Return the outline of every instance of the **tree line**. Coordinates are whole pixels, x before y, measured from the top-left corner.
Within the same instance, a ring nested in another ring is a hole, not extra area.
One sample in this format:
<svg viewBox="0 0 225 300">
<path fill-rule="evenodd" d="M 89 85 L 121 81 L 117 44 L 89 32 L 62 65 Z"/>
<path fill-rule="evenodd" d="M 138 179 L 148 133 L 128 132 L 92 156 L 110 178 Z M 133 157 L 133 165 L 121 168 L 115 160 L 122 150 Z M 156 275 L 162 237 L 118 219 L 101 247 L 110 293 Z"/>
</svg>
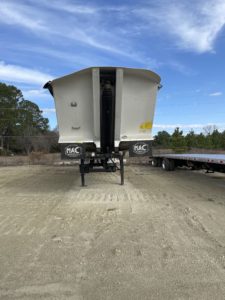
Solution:
<svg viewBox="0 0 225 300">
<path fill-rule="evenodd" d="M 154 139 L 154 146 L 161 148 L 170 148 L 178 152 L 186 151 L 192 148 L 215 149 L 221 149 L 225 150 L 225 130 L 221 132 L 214 126 L 205 126 L 202 133 L 195 133 L 192 129 L 188 134 L 184 135 L 183 131 L 178 128 L 175 128 L 174 132 L 171 134 L 166 131 L 162 131 L 158 132 Z"/>
<path fill-rule="evenodd" d="M 29 100 L 24 99 L 23 93 L 19 89 L 12 85 L 7 85 L 3 83 L 0 83 L 0 154 L 21 153 L 28 154 L 32 151 L 37 151 L 54 152 L 59 150 L 57 142 L 58 138 L 58 132 L 49 130 L 49 122 L 48 118 L 43 117 L 42 112 L 39 108 L 38 105 Z"/>
</svg>

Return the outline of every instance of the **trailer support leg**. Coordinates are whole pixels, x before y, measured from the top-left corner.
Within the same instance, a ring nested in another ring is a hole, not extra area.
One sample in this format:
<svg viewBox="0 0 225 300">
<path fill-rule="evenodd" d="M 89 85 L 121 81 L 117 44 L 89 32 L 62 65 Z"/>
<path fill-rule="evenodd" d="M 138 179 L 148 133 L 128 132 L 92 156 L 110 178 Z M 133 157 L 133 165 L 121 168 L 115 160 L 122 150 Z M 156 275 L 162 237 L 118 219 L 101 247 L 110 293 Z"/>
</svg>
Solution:
<svg viewBox="0 0 225 300">
<path fill-rule="evenodd" d="M 124 185 L 124 165 L 123 156 L 124 155 L 120 156 L 120 169 L 121 181 L 121 185 Z"/>
<path fill-rule="evenodd" d="M 83 188 L 85 185 L 85 172 L 84 167 L 85 169 L 84 160 L 85 159 L 81 159 L 80 169 L 81 179 L 81 184 Z"/>
</svg>

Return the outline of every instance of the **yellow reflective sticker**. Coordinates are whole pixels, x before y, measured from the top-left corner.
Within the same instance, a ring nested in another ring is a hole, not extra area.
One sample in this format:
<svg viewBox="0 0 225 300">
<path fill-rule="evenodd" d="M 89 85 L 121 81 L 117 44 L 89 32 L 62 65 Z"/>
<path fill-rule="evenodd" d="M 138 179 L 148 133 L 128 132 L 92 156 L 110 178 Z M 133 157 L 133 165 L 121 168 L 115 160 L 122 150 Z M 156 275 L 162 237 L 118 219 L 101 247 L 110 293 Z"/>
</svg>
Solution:
<svg viewBox="0 0 225 300">
<path fill-rule="evenodd" d="M 152 122 L 148 121 L 149 122 L 145 122 L 141 124 L 139 128 L 142 129 L 152 129 Z"/>
</svg>

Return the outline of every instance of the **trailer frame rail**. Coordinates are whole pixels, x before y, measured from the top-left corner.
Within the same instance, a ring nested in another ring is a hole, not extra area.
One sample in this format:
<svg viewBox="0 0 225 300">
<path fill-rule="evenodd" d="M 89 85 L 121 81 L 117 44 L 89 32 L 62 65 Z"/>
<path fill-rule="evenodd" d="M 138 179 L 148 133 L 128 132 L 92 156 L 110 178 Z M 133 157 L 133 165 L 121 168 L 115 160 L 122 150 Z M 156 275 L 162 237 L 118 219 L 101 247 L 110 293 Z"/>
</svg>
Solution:
<svg viewBox="0 0 225 300">
<path fill-rule="evenodd" d="M 154 154 L 151 160 L 152 166 L 157 167 L 163 166 L 162 167 L 163 169 L 167 171 L 172 171 L 177 167 L 185 166 L 190 167 L 193 169 L 205 169 L 207 172 L 212 171 L 221 172 L 225 173 L 225 154 L 193 154 L 186 153 L 182 154 Z"/>
</svg>

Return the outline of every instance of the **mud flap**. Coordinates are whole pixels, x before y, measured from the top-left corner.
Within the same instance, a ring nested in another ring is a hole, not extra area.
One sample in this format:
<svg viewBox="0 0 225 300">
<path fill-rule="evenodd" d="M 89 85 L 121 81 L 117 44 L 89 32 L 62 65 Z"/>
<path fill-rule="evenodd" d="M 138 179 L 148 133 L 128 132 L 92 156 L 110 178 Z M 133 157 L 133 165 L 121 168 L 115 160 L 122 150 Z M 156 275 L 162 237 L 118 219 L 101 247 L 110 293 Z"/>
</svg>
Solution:
<svg viewBox="0 0 225 300">
<path fill-rule="evenodd" d="M 81 159 L 84 155 L 85 153 L 85 149 L 83 144 L 62 144 L 61 147 L 61 159 Z"/>
<path fill-rule="evenodd" d="M 134 141 L 129 143 L 129 156 L 132 157 L 153 156 L 152 155 L 152 142 L 150 141 Z"/>
</svg>

